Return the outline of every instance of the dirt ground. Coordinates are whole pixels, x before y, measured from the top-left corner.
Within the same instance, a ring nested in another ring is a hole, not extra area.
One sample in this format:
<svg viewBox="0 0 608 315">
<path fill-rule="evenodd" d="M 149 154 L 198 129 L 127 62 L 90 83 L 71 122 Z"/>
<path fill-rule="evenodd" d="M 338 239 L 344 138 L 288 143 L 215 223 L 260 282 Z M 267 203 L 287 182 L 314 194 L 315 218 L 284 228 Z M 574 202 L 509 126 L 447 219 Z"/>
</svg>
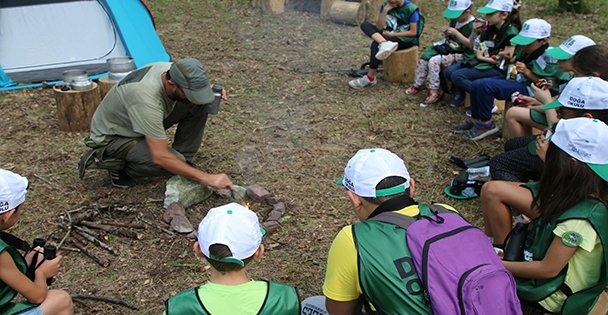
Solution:
<svg viewBox="0 0 608 315">
<path fill-rule="evenodd" d="M 501 150 L 503 141 L 499 136 L 473 143 L 448 132 L 447 127 L 463 120 L 464 110 L 441 105 L 421 109 L 418 105 L 425 95 L 405 96 L 403 85 L 383 82 L 367 90 L 353 91 L 346 85 L 349 78 L 343 71 L 367 61 L 369 41 L 357 27 L 339 25 L 320 19 L 318 14 L 290 9 L 282 15 L 263 14 L 243 0 L 200 0 L 196 1 L 146 0 L 156 19 L 158 32 L 173 58 L 196 57 L 204 63 L 214 81 L 224 82 L 230 101 L 223 103 L 219 114 L 210 118 L 203 143 L 195 162 L 207 172 L 225 172 L 239 185 L 258 183 L 286 201 L 288 212 L 279 231 L 265 238 L 266 256 L 251 268 L 252 277 L 285 282 L 298 286 L 302 297 L 319 294 L 324 275 L 326 255 L 333 238 L 342 226 L 356 222 L 342 188 L 334 183 L 342 174 L 345 163 L 359 148 L 380 147 L 389 149 L 403 157 L 417 184 L 416 194 L 419 201 L 448 203 L 460 210 L 470 221 L 482 226 L 478 200 L 462 202 L 450 199 L 441 192 L 454 176 L 456 169 L 447 162 L 450 156 L 470 158 L 483 153 L 493 155 Z M 66 211 L 84 206 L 101 210 L 97 218 L 137 223 L 136 216 L 162 226 L 162 202 L 166 178 L 143 179 L 138 186 L 127 190 L 111 188 L 106 172 L 89 171 L 82 181 L 77 176 L 77 160 L 85 148 L 82 143 L 85 133 L 58 132 L 55 102 L 51 90 L 42 88 L 0 93 L 0 167 L 26 175 L 31 183 L 26 212 L 12 232 L 26 239 L 43 236 L 56 242 L 65 234 L 57 225 L 67 219 Z M 118 251 L 115 256 L 91 245 L 88 249 L 111 264 L 103 268 L 80 253 L 65 252 L 60 272 L 53 286 L 77 294 L 118 298 L 139 308 L 134 310 L 112 304 L 90 301 L 76 303 L 76 314 L 162 314 L 164 300 L 175 293 L 206 281 L 205 263 L 192 255 L 192 241 L 180 236 L 172 236 L 148 226 L 139 241 L 111 235 L 105 240 Z M 554 25 L 552 44 L 558 44 L 569 36 L 578 32 L 605 43 L 606 25 L 600 15 L 572 16 L 551 11 L 549 2 L 527 0 L 524 17 L 544 17 Z M 422 12 L 428 18 L 422 48 L 439 37 L 439 28 L 446 22 L 440 17 L 446 2 L 434 0 L 421 2 Z M 228 201 L 214 195 L 208 200 L 187 210 L 190 220 L 196 225 L 209 208 Z M 264 215 L 265 207 L 253 203 L 252 208 Z"/>
</svg>

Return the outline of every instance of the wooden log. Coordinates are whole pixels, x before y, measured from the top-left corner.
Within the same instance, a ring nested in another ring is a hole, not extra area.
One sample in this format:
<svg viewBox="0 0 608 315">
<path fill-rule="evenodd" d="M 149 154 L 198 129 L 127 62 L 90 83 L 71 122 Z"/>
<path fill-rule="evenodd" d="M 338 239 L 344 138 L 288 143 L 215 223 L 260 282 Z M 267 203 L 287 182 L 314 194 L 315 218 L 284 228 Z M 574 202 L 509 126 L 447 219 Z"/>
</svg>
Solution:
<svg viewBox="0 0 608 315">
<path fill-rule="evenodd" d="M 73 90 L 63 91 L 58 87 L 53 87 L 56 102 L 57 104 L 57 112 L 59 124 L 59 129 L 62 131 L 88 131 L 90 127 L 92 117 L 101 100 L 98 85 L 94 81 L 91 89 L 84 91 L 77 91 Z"/>
<path fill-rule="evenodd" d="M 418 60 L 418 46 L 414 46 L 407 49 L 397 51 L 392 54 L 383 62 L 384 74 L 384 78 L 386 81 L 393 82 L 411 83 L 414 79 L 416 67 Z"/>
<path fill-rule="evenodd" d="M 364 0 L 366 4 L 367 13 L 366 16 L 366 21 L 370 22 L 371 23 L 376 24 L 380 10 L 383 0 Z"/>
<path fill-rule="evenodd" d="M 366 16 L 366 8 L 365 4 L 358 2 L 334 1 L 330 9 L 329 15 L 331 20 L 337 23 L 342 23 L 352 25 L 358 25 L 362 24 L 365 20 Z"/>
<path fill-rule="evenodd" d="M 329 19 L 330 17 L 330 11 L 331 7 L 336 0 L 322 0 L 321 2 L 320 13 L 320 17 L 323 19 Z"/>
<path fill-rule="evenodd" d="M 100 95 L 101 99 L 103 99 L 114 85 L 117 83 L 109 78 L 109 76 L 101 77 L 98 81 Z"/>
<path fill-rule="evenodd" d="M 254 7 L 261 8 L 263 11 L 272 13 L 277 14 L 283 13 L 285 10 L 285 0 L 253 0 L 252 2 L 252 6 Z"/>
</svg>

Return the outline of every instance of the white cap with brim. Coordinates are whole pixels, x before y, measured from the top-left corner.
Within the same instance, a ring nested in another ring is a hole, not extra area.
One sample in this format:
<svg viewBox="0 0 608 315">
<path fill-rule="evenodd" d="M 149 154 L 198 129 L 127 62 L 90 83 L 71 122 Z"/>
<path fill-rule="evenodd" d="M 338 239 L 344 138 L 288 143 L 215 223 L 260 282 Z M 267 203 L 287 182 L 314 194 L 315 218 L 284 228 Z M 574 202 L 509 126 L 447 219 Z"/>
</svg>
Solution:
<svg viewBox="0 0 608 315">
<path fill-rule="evenodd" d="M 536 18 L 527 20 L 523 25 L 521 30 L 517 36 L 513 37 L 510 41 L 512 45 L 516 45 L 525 46 L 530 44 L 539 39 L 549 38 L 551 34 L 551 25 L 543 19 L 538 19 Z"/>
<path fill-rule="evenodd" d="M 0 214 L 4 213 L 16 208 L 24 202 L 28 186 L 28 180 L 24 177 L 7 170 L 0 169 Z"/>
<path fill-rule="evenodd" d="M 608 110 L 608 82 L 596 77 L 575 77 L 568 82 L 558 99 L 541 107 L 543 110 L 563 107 L 580 110 Z"/>
<path fill-rule="evenodd" d="M 490 0 L 487 5 L 483 7 L 478 9 L 477 12 L 484 14 L 492 14 L 498 11 L 503 12 L 511 12 L 513 9 L 513 0 Z"/>
<path fill-rule="evenodd" d="M 564 152 L 581 162 L 585 163 L 597 174 L 606 181 L 608 181 L 608 146 L 605 144 L 608 143 L 608 126 L 599 120 L 582 117 L 570 119 L 560 119 L 556 126 L 555 132 L 551 137 L 551 141 Z"/>
<path fill-rule="evenodd" d="M 219 207 L 210 209 L 208 213 L 200 223 L 198 229 L 197 238 L 201 251 L 207 258 L 222 262 L 234 263 L 244 267 L 243 260 L 253 256 L 261 244 L 262 237 L 266 232 L 260 227 L 257 215 L 252 211 L 236 203 L 230 203 Z M 209 247 L 215 244 L 227 245 L 233 256 L 220 258 L 210 254 Z"/>
<path fill-rule="evenodd" d="M 443 13 L 443 17 L 449 19 L 455 19 L 459 17 L 463 14 L 463 12 L 470 8 L 472 4 L 472 0 L 450 0 L 448 7 Z"/>
<path fill-rule="evenodd" d="M 363 149 L 358 151 L 348 162 L 344 171 L 344 176 L 335 183 L 342 185 L 355 194 L 362 197 L 381 197 L 394 195 L 403 192 L 410 187 L 410 175 L 402 159 L 393 153 L 385 149 L 376 148 L 374 149 Z M 401 177 L 405 179 L 405 183 L 397 186 L 378 190 L 376 188 L 377 184 L 386 178 L 396 176 Z"/>
<path fill-rule="evenodd" d="M 578 51 L 582 49 L 596 44 L 593 40 L 585 36 L 581 35 L 574 35 L 565 41 L 558 47 L 552 47 L 546 50 L 546 53 L 552 57 L 558 60 L 567 60 L 574 56 Z"/>
</svg>

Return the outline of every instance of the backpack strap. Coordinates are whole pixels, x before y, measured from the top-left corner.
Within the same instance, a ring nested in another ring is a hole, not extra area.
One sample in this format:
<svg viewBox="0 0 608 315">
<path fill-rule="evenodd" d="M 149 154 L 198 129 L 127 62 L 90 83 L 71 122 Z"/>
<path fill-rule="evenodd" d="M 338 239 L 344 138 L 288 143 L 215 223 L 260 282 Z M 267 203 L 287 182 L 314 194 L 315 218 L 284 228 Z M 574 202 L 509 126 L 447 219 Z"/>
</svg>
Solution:
<svg viewBox="0 0 608 315">
<path fill-rule="evenodd" d="M 392 224 L 397 226 L 406 230 L 410 225 L 416 221 L 416 218 L 404 215 L 389 211 L 390 212 L 383 212 L 365 221 L 374 221 Z"/>
<path fill-rule="evenodd" d="M 28 252 L 32 249 L 28 242 L 25 241 L 9 233 L 2 231 L 0 231 L 0 239 L 6 243 L 10 246 L 16 249 Z"/>
</svg>

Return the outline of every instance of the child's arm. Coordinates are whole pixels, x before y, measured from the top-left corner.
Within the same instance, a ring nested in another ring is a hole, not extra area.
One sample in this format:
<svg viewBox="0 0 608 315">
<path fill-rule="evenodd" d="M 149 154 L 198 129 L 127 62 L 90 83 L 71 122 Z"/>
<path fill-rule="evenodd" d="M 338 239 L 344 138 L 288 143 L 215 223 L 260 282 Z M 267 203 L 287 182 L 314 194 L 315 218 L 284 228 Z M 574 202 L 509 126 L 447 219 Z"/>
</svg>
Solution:
<svg viewBox="0 0 608 315">
<path fill-rule="evenodd" d="M 409 30 L 404 32 L 384 32 L 391 36 L 410 37 L 416 37 L 417 33 L 417 23 L 415 22 L 411 22 L 409 23 L 410 27 Z"/>
<path fill-rule="evenodd" d="M 462 34 L 462 33 L 455 28 L 453 27 L 444 27 L 443 32 L 447 35 L 455 36 L 460 42 L 462 45 L 467 47 L 472 48 L 472 43 L 470 39 Z"/>
<path fill-rule="evenodd" d="M 503 261 L 503 263 L 508 270 L 516 277 L 531 279 L 548 279 L 557 276 L 566 265 L 579 247 L 569 247 L 563 244 L 560 237 L 555 236 L 543 260 L 528 262 L 521 262 Z"/>
<path fill-rule="evenodd" d="M 539 77 L 535 74 L 527 67 L 525 63 L 519 61 L 515 63 L 517 71 L 522 74 L 526 76 L 532 83 L 537 83 L 540 79 L 540 77 Z"/>
<path fill-rule="evenodd" d="M 393 6 L 389 3 L 385 6 L 383 7 L 379 15 L 378 14 L 378 19 L 376 25 L 379 29 L 384 29 L 386 25 L 386 17 L 389 10 L 393 9 Z"/>
<path fill-rule="evenodd" d="M 46 261 L 42 263 L 35 273 L 35 281 L 33 282 L 22 273 L 20 272 L 12 258 L 8 252 L 5 251 L 0 254 L 0 279 L 7 285 L 25 297 L 30 302 L 36 304 L 42 303 L 46 298 L 48 291 L 46 279 L 55 275 L 59 266 L 60 256 L 50 261 Z"/>
</svg>

